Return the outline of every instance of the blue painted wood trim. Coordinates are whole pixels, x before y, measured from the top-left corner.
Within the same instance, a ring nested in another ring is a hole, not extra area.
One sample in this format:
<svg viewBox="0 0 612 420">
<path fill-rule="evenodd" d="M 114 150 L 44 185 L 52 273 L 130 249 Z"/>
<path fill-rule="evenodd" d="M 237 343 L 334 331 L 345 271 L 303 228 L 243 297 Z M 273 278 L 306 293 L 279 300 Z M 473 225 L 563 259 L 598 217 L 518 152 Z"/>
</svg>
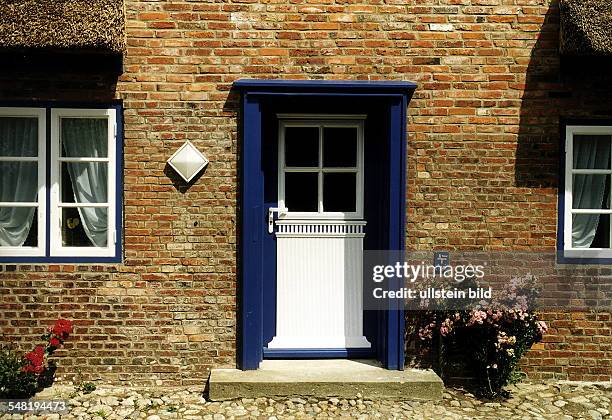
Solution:
<svg viewBox="0 0 612 420">
<path fill-rule="evenodd" d="M 233 85 L 243 92 L 242 110 L 243 114 L 241 166 L 241 260 L 239 270 L 241 278 L 240 308 L 239 357 L 238 365 L 242 369 L 256 369 L 263 358 L 262 333 L 263 329 L 262 310 L 262 254 L 261 237 L 264 227 L 263 177 L 260 160 L 261 154 L 261 112 L 256 96 L 285 96 L 289 95 L 316 96 L 384 97 L 395 100 L 391 108 L 389 145 L 390 175 L 389 195 L 394 208 L 390 210 L 389 235 L 389 250 L 403 250 L 405 229 L 406 131 L 406 107 L 417 85 L 411 82 L 317 81 L 268 80 L 238 80 Z M 404 323 L 403 308 L 393 307 L 381 314 L 381 323 L 378 356 L 387 369 L 403 369 Z"/>
<path fill-rule="evenodd" d="M 375 349 L 340 348 L 338 349 L 270 349 L 264 348 L 264 355 L 266 359 L 310 359 L 333 358 L 370 358 L 375 356 Z"/>
<path fill-rule="evenodd" d="M 272 97 L 276 97 L 280 98 L 285 97 L 304 97 L 315 96 L 336 97 L 347 98 L 351 97 L 370 98 L 382 98 L 386 99 L 391 98 L 396 98 L 400 99 L 406 95 L 391 93 L 387 94 L 381 93 L 355 92 L 346 92 L 342 93 L 336 92 L 319 92 L 315 91 L 303 92 L 273 92 L 257 91 L 249 94 L 253 96 Z"/>
<path fill-rule="evenodd" d="M 33 257 L 0 257 L 0 264 L 102 264 L 121 263 L 123 259 L 123 169 L 124 155 L 123 157 L 124 130 L 123 107 L 121 102 L 101 103 L 90 104 L 79 102 L 53 102 L 21 101 L 19 102 L 1 102 L 0 106 L 15 107 L 21 107 L 44 108 L 46 117 L 46 155 L 49 160 L 51 143 L 51 109 L 72 108 L 95 109 L 114 109 L 116 113 L 117 134 L 116 139 L 116 205 L 115 209 L 116 219 L 117 241 L 115 245 L 115 255 L 111 257 L 50 257 L 50 211 L 46 212 L 45 256 Z M 45 165 L 46 175 L 45 184 L 50 186 L 50 165 Z M 50 188 L 46 188 L 46 209 L 49 209 L 51 204 L 50 197 Z"/>
<path fill-rule="evenodd" d="M 241 172 L 240 176 L 241 190 L 240 217 L 241 253 L 240 266 L 241 278 L 240 283 L 241 289 L 240 298 L 239 367 L 244 370 L 250 370 L 257 369 L 263 357 L 263 345 L 262 341 L 263 327 L 263 292 L 262 275 L 263 253 L 261 236 L 263 228 L 263 194 L 264 190 L 263 175 L 261 164 L 261 114 L 259 101 L 245 93 L 242 103 L 242 112 L 243 116 L 242 135 Z"/>
<path fill-rule="evenodd" d="M 387 93 L 398 93 L 410 96 L 417 86 L 414 82 L 404 81 L 378 81 L 356 80 L 294 80 L 272 79 L 241 79 L 234 82 L 233 86 L 238 89 L 246 90 L 251 93 L 258 91 L 281 92 L 290 92 L 295 93 L 302 91 L 315 93 L 330 92 L 338 93 L 353 92 L 374 92 L 378 94 Z"/>
<path fill-rule="evenodd" d="M 123 210 L 124 184 L 124 123 L 123 107 L 120 105 L 114 105 L 110 107 L 116 110 L 116 124 L 117 128 L 116 143 L 116 186 L 115 190 L 116 196 L 115 208 L 116 220 L 116 234 L 115 255 L 112 262 L 122 262 L 123 258 L 123 221 L 124 214 Z"/>
<path fill-rule="evenodd" d="M 389 236 L 388 249 L 403 251 L 404 247 L 405 205 L 405 149 L 406 111 L 404 107 L 404 100 L 396 100 L 390 105 L 389 138 L 389 224 L 388 228 Z M 404 365 L 404 327 L 403 307 L 394 300 L 390 300 L 386 316 L 386 347 L 384 351 L 383 363 L 387 369 L 402 370 Z M 397 290 L 401 287 L 401 282 L 395 278 L 389 288 Z M 400 258 L 404 253 L 400 252 Z"/>
<path fill-rule="evenodd" d="M 44 101 L 32 100 L 6 101 L 0 100 L 0 107 L 20 107 L 45 108 L 73 108 L 96 109 L 108 109 L 118 107 L 122 109 L 123 101 L 119 99 L 101 102 L 66 101 L 52 101 L 48 100 Z"/>
</svg>

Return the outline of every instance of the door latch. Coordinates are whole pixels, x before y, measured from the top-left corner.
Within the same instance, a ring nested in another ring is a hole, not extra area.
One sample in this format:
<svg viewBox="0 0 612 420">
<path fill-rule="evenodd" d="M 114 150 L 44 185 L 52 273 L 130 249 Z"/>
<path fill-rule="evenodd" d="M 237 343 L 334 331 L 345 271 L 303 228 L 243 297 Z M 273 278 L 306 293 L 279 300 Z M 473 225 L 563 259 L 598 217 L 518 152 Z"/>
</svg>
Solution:
<svg viewBox="0 0 612 420">
<path fill-rule="evenodd" d="M 270 207 L 268 210 L 268 231 L 270 234 L 274 232 L 274 213 L 278 213 L 279 217 L 287 213 L 288 209 L 284 208 Z"/>
</svg>

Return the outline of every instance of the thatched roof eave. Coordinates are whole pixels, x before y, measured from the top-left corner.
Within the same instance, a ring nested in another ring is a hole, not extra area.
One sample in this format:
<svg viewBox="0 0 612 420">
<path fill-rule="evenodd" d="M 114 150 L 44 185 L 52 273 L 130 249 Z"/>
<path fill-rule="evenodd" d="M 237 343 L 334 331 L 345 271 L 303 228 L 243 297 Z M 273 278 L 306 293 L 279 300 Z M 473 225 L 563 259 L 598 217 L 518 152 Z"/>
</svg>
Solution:
<svg viewBox="0 0 612 420">
<path fill-rule="evenodd" d="M 123 0 L 0 0 L 0 50 L 27 50 L 80 51 L 123 54 L 126 48 L 125 31 L 125 16 Z"/>
<path fill-rule="evenodd" d="M 567 56 L 612 56 L 612 0 L 560 0 L 559 6 L 561 15 L 560 48 L 561 54 Z"/>
</svg>

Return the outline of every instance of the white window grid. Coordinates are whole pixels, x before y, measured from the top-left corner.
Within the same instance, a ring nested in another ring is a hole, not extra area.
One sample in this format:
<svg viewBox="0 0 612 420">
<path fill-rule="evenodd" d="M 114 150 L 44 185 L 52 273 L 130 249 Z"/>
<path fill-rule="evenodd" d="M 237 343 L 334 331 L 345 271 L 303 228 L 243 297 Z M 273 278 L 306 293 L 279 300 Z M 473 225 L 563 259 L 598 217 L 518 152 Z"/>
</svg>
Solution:
<svg viewBox="0 0 612 420">
<path fill-rule="evenodd" d="M 350 220 L 363 218 L 363 198 L 364 124 L 365 115 L 331 115 L 309 114 L 302 115 L 284 114 L 279 114 L 279 136 L 278 157 L 279 166 L 278 193 L 278 205 L 280 209 L 286 209 L 285 200 L 285 173 L 316 173 L 318 177 L 318 210 L 314 212 L 292 212 L 290 208 L 285 212 L 281 212 L 279 218 L 288 219 L 325 219 Z M 314 167 L 288 167 L 285 163 L 285 131 L 286 127 L 317 127 L 319 134 L 319 148 L 318 165 Z M 341 128 L 357 128 L 357 161 L 355 167 L 332 167 L 324 166 L 323 132 L 326 127 Z M 324 173 L 356 173 L 355 212 L 330 212 L 324 211 L 323 198 L 323 177 Z"/>
<path fill-rule="evenodd" d="M 564 257 L 571 258 L 612 258 L 612 248 L 576 248 L 572 247 L 572 231 L 573 215 L 578 214 L 591 214 L 610 215 L 612 219 L 612 209 L 573 209 L 573 175 L 577 175 L 581 174 L 586 175 L 594 174 L 603 175 L 610 175 L 610 187 L 612 192 L 612 160 L 610 169 L 573 169 L 573 151 L 574 137 L 580 135 L 594 135 L 611 136 L 612 140 L 612 126 L 567 126 L 565 136 L 565 180 L 564 203 L 564 235 L 563 240 L 564 246 L 563 251 Z M 611 224 L 610 234 L 610 244 L 612 244 L 612 226 Z"/>
<path fill-rule="evenodd" d="M 38 178 L 38 188 L 37 201 L 33 202 L 0 202 L 0 207 L 37 207 L 37 218 L 31 222 L 36 223 L 38 228 L 37 247 L 28 246 L 14 247 L 0 247 L 0 256 L 44 256 L 45 252 L 46 210 L 46 195 L 45 182 L 46 174 L 45 170 L 46 154 L 46 109 L 36 108 L 4 107 L 0 107 L 0 117 L 36 118 L 38 122 L 37 157 L 12 157 L 0 156 L 0 161 L 7 162 L 37 162 Z"/>
<path fill-rule="evenodd" d="M 109 257 L 115 255 L 116 232 L 115 228 L 116 224 L 115 202 L 116 196 L 115 188 L 116 182 L 116 152 L 115 141 L 117 132 L 116 121 L 116 111 L 112 109 L 77 109 L 60 108 L 51 110 L 51 130 L 50 211 L 50 256 L 93 257 Z M 76 203 L 63 202 L 61 198 L 61 166 L 63 162 L 106 162 L 108 171 L 107 182 L 108 201 L 103 203 Z M 108 144 L 107 158 L 80 157 L 70 158 L 61 156 L 61 118 L 94 118 L 107 119 Z M 107 247 L 85 247 L 63 246 L 62 241 L 62 230 L 61 221 L 63 208 L 75 208 L 96 207 L 108 207 L 108 220 Z"/>
<path fill-rule="evenodd" d="M 0 161 L 13 161 L 38 162 L 38 193 L 36 202 L 0 202 L 0 207 L 34 207 L 38 208 L 37 219 L 32 222 L 37 223 L 38 233 L 38 243 L 36 247 L 23 246 L 19 247 L 0 247 L 0 257 L 78 257 L 114 257 L 117 238 L 116 225 L 116 165 L 117 161 L 116 140 L 117 132 L 116 109 L 79 109 L 57 108 L 51 109 L 51 120 L 47 121 L 47 113 L 46 108 L 0 107 L 0 117 L 30 117 L 38 119 L 38 152 L 36 157 L 16 157 L 0 156 Z M 108 201 L 104 203 L 65 203 L 61 201 L 60 191 L 62 162 L 106 162 L 108 169 Z M 61 156 L 60 133 L 60 118 L 95 118 L 106 119 L 108 126 L 108 153 L 106 158 L 70 158 Z M 61 209 L 68 207 L 108 207 L 108 234 L 106 247 L 62 247 L 61 226 Z M 46 209 L 47 197 L 47 125 L 51 124 L 51 132 L 49 161 L 50 167 L 50 181 L 49 185 L 50 209 Z M 50 245 L 48 255 L 46 248 L 47 239 Z M 46 226 L 49 215 L 50 225 Z"/>
</svg>

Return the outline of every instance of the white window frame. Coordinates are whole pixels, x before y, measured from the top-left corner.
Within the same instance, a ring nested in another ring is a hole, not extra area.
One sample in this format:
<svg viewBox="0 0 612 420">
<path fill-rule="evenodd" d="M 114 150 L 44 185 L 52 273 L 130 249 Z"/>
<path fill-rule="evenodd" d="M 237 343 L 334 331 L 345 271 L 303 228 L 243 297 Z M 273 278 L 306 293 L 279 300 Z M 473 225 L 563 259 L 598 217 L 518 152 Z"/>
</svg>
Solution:
<svg viewBox="0 0 612 420">
<path fill-rule="evenodd" d="M 612 248 L 572 248 L 572 214 L 608 214 L 612 216 L 612 209 L 591 210 L 577 209 L 573 209 L 573 204 L 572 202 L 573 196 L 572 192 L 573 174 L 600 174 L 604 175 L 609 174 L 612 181 L 612 169 L 573 169 L 573 141 L 575 135 L 605 135 L 612 136 L 612 126 L 587 126 L 567 125 L 565 135 L 565 180 L 564 203 L 564 222 L 563 255 L 568 258 L 612 258 Z M 612 246 L 612 227 L 610 230 L 610 242 Z"/>
<path fill-rule="evenodd" d="M 37 223 L 38 235 L 38 245 L 34 247 L 23 246 L 19 247 L 0 247 L 0 257 L 18 257 L 27 256 L 37 257 L 45 255 L 46 209 L 46 114 L 45 108 L 5 107 L 0 107 L 0 117 L 26 117 L 37 118 L 38 122 L 38 153 L 36 158 L 30 157 L 0 157 L 0 161 L 28 161 L 37 162 L 38 174 L 38 193 L 36 202 L 27 203 L 0 203 L 4 207 L 13 207 L 17 204 L 19 206 L 38 207 L 37 220 L 33 220 L 33 223 Z"/>
<path fill-rule="evenodd" d="M 281 212 L 278 219 L 312 219 L 335 220 L 348 220 L 363 219 L 364 197 L 364 125 L 365 115 L 305 114 L 278 114 L 279 121 L 278 168 L 278 205 L 280 209 L 286 209 L 285 202 L 285 173 L 290 172 L 304 173 L 309 172 L 318 174 L 318 212 L 292 212 L 290 208 L 288 212 Z M 319 161 L 317 167 L 285 167 L 285 131 L 286 127 L 319 127 Z M 357 158 L 356 167 L 323 167 L 323 131 L 324 127 L 338 127 L 357 128 Z M 356 212 L 323 212 L 323 173 L 356 173 Z"/>
<path fill-rule="evenodd" d="M 115 247 L 117 238 L 116 225 L 116 165 L 117 161 L 116 140 L 117 130 L 115 109 L 80 109 L 56 108 L 51 110 L 50 189 L 50 257 L 115 257 Z M 104 204 L 62 203 L 60 194 L 61 168 L 61 163 L 66 161 L 92 161 L 107 162 L 108 166 L 108 202 Z M 60 138 L 61 139 L 60 118 L 107 118 L 108 130 L 108 153 L 106 158 L 61 158 Z M 108 218 L 107 247 L 70 247 L 62 246 L 61 219 L 61 208 L 66 207 L 94 207 L 101 206 L 108 207 Z"/>
</svg>

